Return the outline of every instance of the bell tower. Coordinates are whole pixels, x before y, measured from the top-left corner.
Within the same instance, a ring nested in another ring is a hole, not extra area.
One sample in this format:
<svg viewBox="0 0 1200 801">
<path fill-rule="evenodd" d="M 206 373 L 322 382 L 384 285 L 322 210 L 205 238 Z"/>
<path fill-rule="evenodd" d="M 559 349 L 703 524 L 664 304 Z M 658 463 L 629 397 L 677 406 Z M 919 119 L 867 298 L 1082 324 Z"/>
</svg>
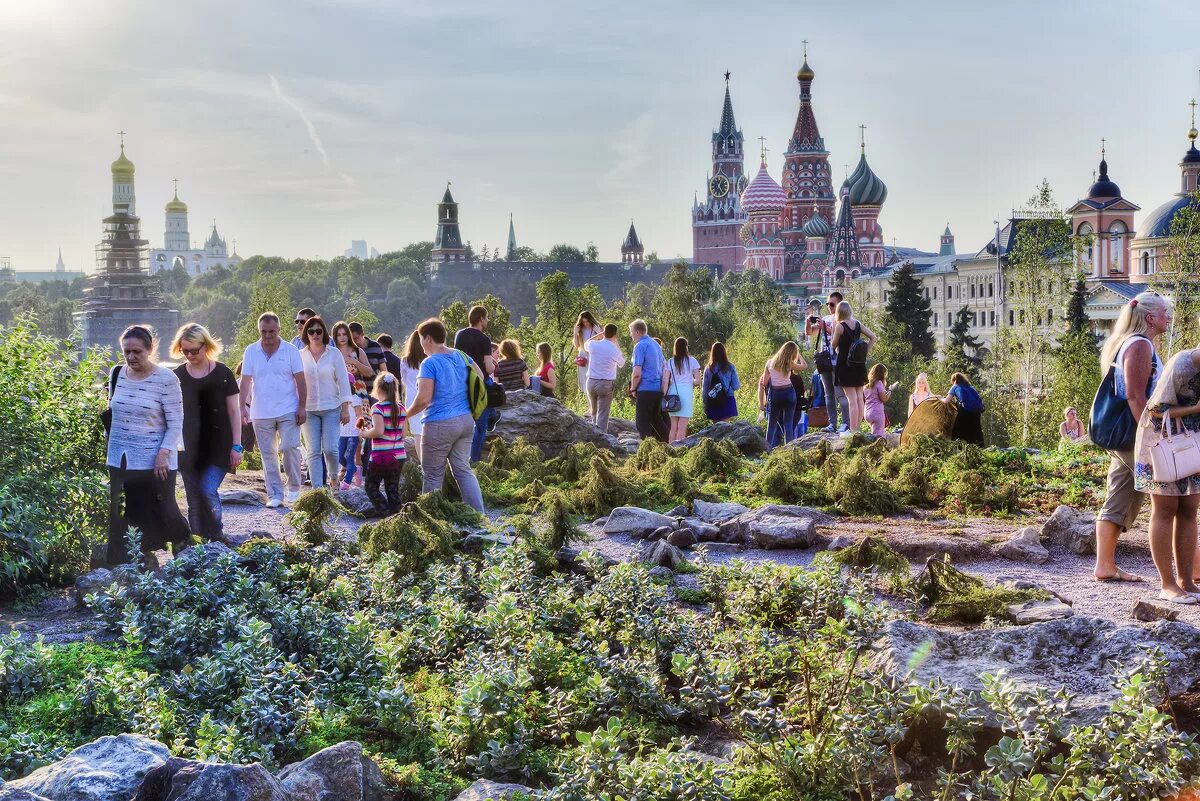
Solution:
<svg viewBox="0 0 1200 801">
<path fill-rule="evenodd" d="M 461 261 L 466 261 L 466 249 L 462 243 L 458 220 L 458 205 L 453 199 L 448 181 L 442 201 L 438 205 L 438 227 L 431 255 L 432 260 L 435 264 L 439 263 Z"/>
<path fill-rule="evenodd" d="M 706 200 L 701 204 L 697 199 L 692 208 L 693 234 L 693 261 L 697 264 L 719 264 L 722 274 L 741 269 L 745 258 L 745 249 L 739 237 L 740 228 L 747 218 L 740 201 L 740 196 L 746 185 L 744 170 L 744 139 L 742 131 L 736 127 L 729 86 L 730 73 L 726 71 L 724 101 L 719 127 L 712 135 L 712 165 L 706 188 Z"/>
</svg>

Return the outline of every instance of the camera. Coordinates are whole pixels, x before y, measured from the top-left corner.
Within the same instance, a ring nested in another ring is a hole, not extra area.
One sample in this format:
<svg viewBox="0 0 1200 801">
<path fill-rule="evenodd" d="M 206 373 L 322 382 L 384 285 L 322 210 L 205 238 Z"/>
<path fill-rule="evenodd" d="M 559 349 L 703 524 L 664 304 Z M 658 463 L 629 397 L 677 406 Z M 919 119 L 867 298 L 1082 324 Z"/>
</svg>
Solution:
<svg viewBox="0 0 1200 801">
<path fill-rule="evenodd" d="M 816 315 L 810 315 L 808 319 L 808 323 L 812 325 L 816 325 L 821 323 L 821 318 Z"/>
</svg>

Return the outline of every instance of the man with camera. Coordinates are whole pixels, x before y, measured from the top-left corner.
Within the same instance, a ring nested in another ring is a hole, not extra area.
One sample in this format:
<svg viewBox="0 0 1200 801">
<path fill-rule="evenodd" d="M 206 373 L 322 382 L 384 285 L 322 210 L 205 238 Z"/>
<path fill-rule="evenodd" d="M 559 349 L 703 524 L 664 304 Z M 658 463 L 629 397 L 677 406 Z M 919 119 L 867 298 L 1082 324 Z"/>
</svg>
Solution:
<svg viewBox="0 0 1200 801">
<path fill-rule="evenodd" d="M 849 417 L 848 401 L 843 390 L 834 383 L 834 366 L 836 362 L 836 354 L 832 346 L 832 336 L 835 323 L 834 313 L 838 304 L 844 299 L 842 293 L 835 291 L 828 296 L 827 308 L 828 314 L 823 315 L 820 301 L 815 298 L 810 301 L 805 327 L 806 337 L 816 337 L 814 344 L 816 365 L 822 385 L 829 424 L 824 428 L 825 432 L 833 433 L 839 430 L 837 410 L 841 410 L 841 428 L 847 428 Z"/>
</svg>

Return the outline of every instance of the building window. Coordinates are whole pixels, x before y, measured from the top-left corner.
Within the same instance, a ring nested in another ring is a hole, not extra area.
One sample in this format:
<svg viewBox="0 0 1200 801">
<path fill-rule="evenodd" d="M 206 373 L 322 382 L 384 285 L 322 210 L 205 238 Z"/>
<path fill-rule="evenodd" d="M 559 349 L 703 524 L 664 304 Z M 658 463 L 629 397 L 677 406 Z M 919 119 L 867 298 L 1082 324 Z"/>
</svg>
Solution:
<svg viewBox="0 0 1200 801">
<path fill-rule="evenodd" d="M 1014 311 L 1009 309 L 1009 314 L 1008 325 L 1013 327 L 1014 323 Z"/>
<path fill-rule="evenodd" d="M 936 328 L 939 326 L 939 317 L 938 313 L 934 313 L 933 318 L 933 327 Z"/>
<path fill-rule="evenodd" d="M 975 284 L 971 282 L 970 287 L 970 296 L 973 300 L 974 299 L 976 295 L 975 290 Z"/>
<path fill-rule="evenodd" d="M 1141 273 L 1144 275 L 1148 275 L 1150 271 L 1150 258 L 1148 252 L 1143 252 L 1141 259 L 1141 266 L 1142 264 Z"/>
<path fill-rule="evenodd" d="M 938 289 L 935 285 L 935 287 L 933 287 L 933 299 L 937 301 L 937 297 Z"/>
<path fill-rule="evenodd" d="M 988 297 L 994 297 L 994 284 L 991 282 L 989 282 L 988 287 Z"/>
</svg>

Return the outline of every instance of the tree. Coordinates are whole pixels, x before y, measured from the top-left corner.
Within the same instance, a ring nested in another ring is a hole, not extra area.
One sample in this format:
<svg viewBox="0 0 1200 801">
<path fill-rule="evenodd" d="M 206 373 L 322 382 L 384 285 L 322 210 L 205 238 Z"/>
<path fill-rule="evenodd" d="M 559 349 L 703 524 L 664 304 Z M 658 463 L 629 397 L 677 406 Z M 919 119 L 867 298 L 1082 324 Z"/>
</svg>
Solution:
<svg viewBox="0 0 1200 801">
<path fill-rule="evenodd" d="M 529 246 L 518 246 L 514 252 L 514 260 L 524 262 L 533 262 L 546 261 L 551 260 L 544 254 L 539 253 Z"/>
<path fill-rule="evenodd" d="M 586 257 L 584 252 L 578 248 L 564 243 L 553 245 L 548 254 L 548 261 L 571 262 L 583 262 L 587 261 Z"/>
<path fill-rule="evenodd" d="M 959 310 L 950 329 L 944 356 L 945 369 L 949 372 L 961 372 L 974 375 L 983 361 L 977 354 L 981 345 L 980 340 L 970 333 L 970 314 L 965 304 Z"/>
<path fill-rule="evenodd" d="M 928 359 L 932 359 L 936 351 L 936 345 L 930 325 L 931 313 L 931 303 L 915 273 L 913 262 L 906 262 L 893 271 L 889 284 L 890 289 L 884 315 L 897 324 L 896 330 L 910 345 L 914 355 Z"/>
<path fill-rule="evenodd" d="M 1086 312 L 1086 284 L 1083 277 L 1079 274 L 1072 288 L 1068 301 L 1066 311 L 1066 332 L 1068 336 L 1086 334 L 1094 343 L 1095 338 L 1091 330 L 1091 324 Z"/>
<path fill-rule="evenodd" d="M 252 290 L 249 307 L 240 322 L 235 343 L 236 354 L 239 359 L 242 352 L 250 344 L 259 339 L 258 318 L 262 313 L 269 312 L 277 314 L 280 319 L 281 336 L 286 339 L 290 339 L 289 332 L 293 308 L 288 288 L 282 279 L 276 276 L 269 276 Z"/>
<path fill-rule="evenodd" d="M 488 312 L 488 324 L 486 332 L 492 340 L 497 342 L 511 335 L 510 313 L 496 296 L 489 294 L 468 304 L 458 300 L 442 309 L 439 316 L 447 328 L 450 338 L 457 331 L 468 326 L 470 308 L 477 305 L 483 306 Z"/>
<path fill-rule="evenodd" d="M 687 338 L 693 351 L 699 352 L 721 337 L 722 331 L 711 304 L 715 297 L 715 283 L 712 271 L 703 268 L 691 269 L 682 261 L 672 265 L 657 288 L 650 304 L 650 316 L 651 336 L 658 336 L 669 349 L 671 339 L 681 336 Z"/>
<path fill-rule="evenodd" d="M 599 261 L 599 250 L 593 241 L 588 243 L 584 251 L 585 258 L 586 262 L 595 263 Z"/>
<path fill-rule="evenodd" d="M 714 312 L 721 325 L 720 337 L 727 338 L 742 320 L 751 319 L 758 321 L 774 340 L 785 340 L 795 335 L 796 323 L 783 292 L 775 282 L 760 270 L 748 270 L 728 273 L 715 284 Z"/>
</svg>

